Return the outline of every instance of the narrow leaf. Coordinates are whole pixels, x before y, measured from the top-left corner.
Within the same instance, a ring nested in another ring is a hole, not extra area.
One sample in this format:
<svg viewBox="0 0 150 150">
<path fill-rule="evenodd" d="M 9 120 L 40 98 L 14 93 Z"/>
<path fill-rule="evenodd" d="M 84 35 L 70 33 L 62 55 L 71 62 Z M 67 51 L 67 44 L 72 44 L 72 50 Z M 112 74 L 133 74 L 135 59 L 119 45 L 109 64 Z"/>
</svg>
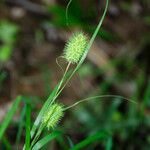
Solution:
<svg viewBox="0 0 150 150">
<path fill-rule="evenodd" d="M 21 101 L 21 96 L 18 96 L 15 101 L 14 101 L 12 106 L 6 116 L 0 127 L 0 139 L 1 139 L 5 132 L 5 131 L 10 123 L 15 113 L 18 108 L 19 105 Z"/>
<path fill-rule="evenodd" d="M 33 150 L 38 150 L 42 148 L 44 146 L 49 142 L 58 137 L 62 135 L 62 133 L 57 131 L 55 131 L 51 133 L 40 140 L 38 141 L 32 149 Z"/>
<path fill-rule="evenodd" d="M 44 104 L 37 117 L 34 123 L 30 133 L 31 135 L 31 137 L 32 139 L 36 131 L 38 126 L 39 126 L 41 119 L 44 113 L 45 111 L 46 113 L 46 111 L 50 105 L 51 103 L 51 102 L 56 94 L 57 90 L 58 92 L 58 87 L 57 85 L 50 95 Z"/>
<path fill-rule="evenodd" d="M 31 113 L 31 106 L 28 104 L 26 104 L 26 133 L 25 146 L 25 150 L 29 150 L 30 148 L 30 133 L 31 121 L 31 117 L 30 119 Z"/>
<path fill-rule="evenodd" d="M 94 134 L 96 135 L 90 136 L 88 137 L 79 143 L 77 144 L 72 148 L 69 150 L 78 150 L 82 149 L 86 146 L 98 140 L 101 140 L 106 138 L 107 136 L 107 134 L 103 132 L 99 132 L 99 133 Z"/>
<path fill-rule="evenodd" d="M 105 150 L 111 150 L 112 148 L 113 140 L 112 142 L 112 137 L 109 137 L 106 143 L 106 147 Z"/>
<path fill-rule="evenodd" d="M 22 109 L 21 114 L 19 121 L 19 125 L 16 138 L 16 145 L 18 145 L 20 140 L 22 131 L 24 126 L 24 120 L 26 111 L 26 107 L 23 107 L 23 111 Z"/>
</svg>

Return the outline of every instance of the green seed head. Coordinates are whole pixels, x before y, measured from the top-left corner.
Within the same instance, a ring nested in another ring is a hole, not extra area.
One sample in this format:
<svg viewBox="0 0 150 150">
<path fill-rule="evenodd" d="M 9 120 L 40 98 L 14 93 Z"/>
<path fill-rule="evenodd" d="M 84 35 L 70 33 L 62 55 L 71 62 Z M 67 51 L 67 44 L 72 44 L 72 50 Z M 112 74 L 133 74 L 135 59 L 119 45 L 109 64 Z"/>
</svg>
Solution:
<svg viewBox="0 0 150 150">
<path fill-rule="evenodd" d="M 83 55 L 87 46 L 88 41 L 86 36 L 81 32 L 77 32 L 79 33 L 76 33 L 70 38 L 65 47 L 64 52 L 64 56 L 67 61 L 74 64 L 74 63 L 78 63 L 81 58 Z"/>
<path fill-rule="evenodd" d="M 63 106 L 59 104 L 55 104 L 51 105 L 51 106 L 47 112 L 47 114 L 46 112 L 42 119 L 42 123 L 49 129 L 54 129 L 57 125 L 63 116 L 64 115 L 63 110 Z"/>
</svg>

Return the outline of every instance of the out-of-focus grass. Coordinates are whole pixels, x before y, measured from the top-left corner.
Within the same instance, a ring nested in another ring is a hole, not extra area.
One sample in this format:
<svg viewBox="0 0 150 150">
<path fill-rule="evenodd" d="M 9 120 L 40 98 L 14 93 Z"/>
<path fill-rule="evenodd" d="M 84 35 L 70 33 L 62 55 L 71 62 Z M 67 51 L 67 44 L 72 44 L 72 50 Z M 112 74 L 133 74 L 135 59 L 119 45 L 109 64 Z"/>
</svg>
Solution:
<svg viewBox="0 0 150 150">
<path fill-rule="evenodd" d="M 0 138 L 1 140 L 3 136 L 5 132 L 5 131 L 10 123 L 12 119 L 15 112 L 16 112 L 21 101 L 21 97 L 19 95 L 18 99 L 17 97 L 13 104 L 6 116 L 0 127 Z"/>
<path fill-rule="evenodd" d="M 18 26 L 15 24 L 8 21 L 2 20 L 0 23 L 0 40 L 2 43 L 2 45 L 0 47 L 0 61 L 4 62 L 10 59 L 11 56 L 13 51 L 14 45 L 16 41 L 17 37 L 16 36 L 19 30 Z"/>
<path fill-rule="evenodd" d="M 131 99 L 137 102 L 138 103 L 137 105 L 129 102 L 126 102 L 120 99 L 112 99 L 111 103 L 108 99 L 103 100 L 103 102 L 93 101 L 89 101 L 88 104 L 84 104 L 83 106 L 79 106 L 72 112 L 74 112 L 75 120 L 82 125 L 81 132 L 84 134 L 88 134 L 86 133 L 92 129 L 91 133 L 92 132 L 98 132 L 99 130 L 106 131 L 111 134 L 114 139 L 117 136 L 120 140 L 120 144 L 125 142 L 129 142 L 128 148 L 129 147 L 133 147 L 138 145 L 141 149 L 147 150 L 148 149 L 150 144 L 148 141 L 149 134 L 148 134 L 150 123 L 150 117 L 148 113 L 150 97 L 149 95 L 150 93 L 149 88 L 149 84 L 148 82 L 146 89 L 145 87 L 144 93 L 141 93 L 145 80 L 145 74 L 141 73 L 142 74 L 136 74 L 134 78 L 134 80 L 132 76 L 126 75 L 132 70 L 131 68 L 135 65 L 131 64 L 132 67 L 128 69 L 128 66 L 127 66 L 125 75 L 133 81 L 135 85 L 135 91 L 131 97 Z M 114 77 L 115 81 L 111 80 L 111 82 L 104 81 L 102 85 L 100 83 L 101 95 L 112 92 L 111 91 L 111 87 L 113 84 L 113 82 L 117 82 L 117 84 L 122 84 L 122 83 L 126 77 L 118 73 L 119 78 Z M 115 140 L 113 140 L 113 148 L 117 149 L 121 149 L 121 144 L 119 147 Z M 142 133 L 145 140 L 141 140 L 140 136 L 138 135 L 142 135 Z M 134 140 L 130 141 L 133 137 Z M 118 81 L 115 79 L 119 79 Z M 117 64 L 116 67 L 117 69 Z"/>
</svg>

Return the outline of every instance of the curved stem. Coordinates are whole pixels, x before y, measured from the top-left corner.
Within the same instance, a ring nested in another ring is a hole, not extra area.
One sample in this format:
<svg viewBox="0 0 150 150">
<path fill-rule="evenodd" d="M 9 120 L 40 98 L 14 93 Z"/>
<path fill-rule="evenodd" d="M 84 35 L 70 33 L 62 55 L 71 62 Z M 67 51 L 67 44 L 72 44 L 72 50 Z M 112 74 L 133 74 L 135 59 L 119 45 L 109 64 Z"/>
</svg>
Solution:
<svg viewBox="0 0 150 150">
<path fill-rule="evenodd" d="M 67 66 L 64 74 L 62 78 L 58 87 L 58 92 L 59 90 L 63 83 L 65 79 L 67 73 L 71 64 L 70 61 Z M 57 93 L 57 92 L 56 92 L 55 97 Z"/>
<path fill-rule="evenodd" d="M 105 9 L 102 16 L 96 29 L 92 36 L 92 37 L 89 42 L 89 44 L 88 44 L 85 52 L 81 59 L 76 67 L 73 71 L 71 75 L 69 77 L 66 82 L 63 86 L 59 91 L 56 96 L 57 98 L 59 95 L 65 87 L 76 72 L 80 67 L 84 61 L 86 57 L 88 52 L 92 45 L 96 37 L 103 22 L 107 11 L 108 7 L 109 0 L 106 0 L 106 4 Z"/>
<path fill-rule="evenodd" d="M 67 5 L 66 10 L 66 24 L 68 27 L 68 12 L 70 4 L 71 4 L 72 0 L 70 0 Z"/>
<path fill-rule="evenodd" d="M 88 101 L 93 99 L 104 98 L 109 97 L 114 98 L 118 98 L 131 102 L 135 104 L 139 104 L 138 103 L 132 100 L 119 95 L 103 95 L 99 96 L 95 96 L 83 99 L 84 100 L 80 100 L 70 106 L 69 106 L 63 109 L 65 110 L 69 109 L 83 102 Z"/>
<path fill-rule="evenodd" d="M 51 105 L 53 103 L 58 96 L 59 95 L 58 92 L 59 94 L 59 89 L 60 89 L 64 81 L 68 71 L 70 67 L 71 63 L 69 62 L 67 66 L 64 74 L 59 84 L 58 89 L 52 101 L 51 100 Z"/>
</svg>

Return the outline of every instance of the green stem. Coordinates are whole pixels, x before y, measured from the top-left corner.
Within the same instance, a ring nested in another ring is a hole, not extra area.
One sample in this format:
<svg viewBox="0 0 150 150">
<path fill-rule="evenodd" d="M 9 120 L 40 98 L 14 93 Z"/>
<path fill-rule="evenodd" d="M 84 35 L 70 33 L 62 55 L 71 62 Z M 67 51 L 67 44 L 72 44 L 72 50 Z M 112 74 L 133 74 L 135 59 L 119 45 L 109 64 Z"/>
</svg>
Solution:
<svg viewBox="0 0 150 150">
<path fill-rule="evenodd" d="M 42 132 L 44 128 L 43 124 L 41 124 L 39 128 L 38 129 L 38 130 L 31 143 L 31 145 L 30 149 L 32 149 L 32 148 L 35 144 Z"/>
<path fill-rule="evenodd" d="M 78 64 L 72 73 L 69 77 L 66 82 L 63 86 L 59 91 L 56 96 L 57 98 L 59 95 L 65 87 L 76 72 L 80 67 L 84 61 L 88 53 L 88 52 L 90 49 L 96 37 L 103 22 L 106 15 L 106 14 L 108 7 L 109 0 L 106 0 L 106 4 L 105 9 L 102 16 L 96 29 L 92 36 L 92 38 L 90 40 L 89 44 L 88 44 L 85 52 Z"/>
<path fill-rule="evenodd" d="M 37 129 L 37 127 L 36 127 L 40 122 L 41 119 L 40 119 L 43 113 L 44 115 L 45 112 L 49 107 L 56 99 L 57 98 L 57 94 L 59 91 L 59 90 L 64 82 L 65 78 L 71 64 L 69 62 L 66 68 L 65 72 L 60 82 L 59 82 L 57 90 L 55 92 L 54 96 L 49 104 L 46 105 L 46 103 L 44 103 L 43 107 L 42 107 L 40 112 L 36 120 L 35 121 L 31 131 L 31 138 L 33 138 L 35 133 Z M 51 97 L 51 94 L 46 101 L 46 102 L 50 101 Z M 44 109 L 45 107 L 45 111 Z"/>
<path fill-rule="evenodd" d="M 68 71 L 71 64 L 70 61 L 67 66 L 64 74 L 59 84 L 58 89 L 52 101 L 51 100 L 51 104 L 55 101 L 59 94 L 58 95 L 59 91 L 59 90 L 64 82 L 65 79 Z"/>
<path fill-rule="evenodd" d="M 57 97 L 57 93 L 61 87 L 65 79 L 67 73 L 71 64 L 72 63 L 68 63 L 68 64 L 65 71 L 63 76 L 58 86 L 58 88 L 55 95 L 50 104 L 50 105 L 55 101 Z M 35 143 L 39 137 L 44 127 L 43 126 L 42 124 L 38 129 L 38 130 L 35 136 L 34 137 L 34 138 L 31 144 L 31 147 L 34 146 Z M 49 99 L 49 98 L 48 97 L 48 99 Z M 48 107 L 47 106 L 47 108 L 48 108 Z M 33 137 L 33 136 L 32 135 L 32 137 Z"/>
<path fill-rule="evenodd" d="M 71 4 L 72 0 L 70 0 L 67 5 L 66 10 L 66 24 L 68 27 L 68 12 L 70 4 Z"/>
<path fill-rule="evenodd" d="M 69 109 L 79 104 L 80 103 L 94 99 L 103 98 L 109 97 L 110 98 L 118 98 L 131 102 L 135 104 L 136 104 L 138 103 L 132 100 L 119 95 L 101 95 L 99 96 L 95 96 L 83 99 L 78 101 L 70 106 L 69 106 L 65 108 L 64 107 L 64 111 Z"/>
<path fill-rule="evenodd" d="M 84 54 L 83 55 L 81 59 L 77 65 L 76 67 L 68 78 L 69 79 L 65 79 L 70 66 L 70 63 L 69 63 L 63 76 L 61 80 L 58 85 L 58 87 L 55 92 L 54 90 L 54 95 L 53 99 L 51 96 L 53 95 L 50 95 L 42 108 L 36 120 L 35 121 L 31 131 L 31 138 L 33 138 L 35 133 L 37 129 L 37 127 L 40 122 L 42 114 L 44 114 L 45 110 L 47 110 L 47 109 L 56 99 L 60 94 L 70 80 L 76 72 L 80 67 L 84 61 L 88 53 L 88 52 L 92 45 L 96 37 L 101 26 L 103 22 L 107 11 L 108 5 L 109 0 L 106 0 L 106 4 L 105 9 L 102 16 L 96 29 L 92 36 L 92 37 L 89 42 L 89 44 L 88 44 Z M 48 104 L 48 105 L 45 104 L 49 103 Z M 50 100 L 50 104 L 49 102 Z"/>
</svg>

